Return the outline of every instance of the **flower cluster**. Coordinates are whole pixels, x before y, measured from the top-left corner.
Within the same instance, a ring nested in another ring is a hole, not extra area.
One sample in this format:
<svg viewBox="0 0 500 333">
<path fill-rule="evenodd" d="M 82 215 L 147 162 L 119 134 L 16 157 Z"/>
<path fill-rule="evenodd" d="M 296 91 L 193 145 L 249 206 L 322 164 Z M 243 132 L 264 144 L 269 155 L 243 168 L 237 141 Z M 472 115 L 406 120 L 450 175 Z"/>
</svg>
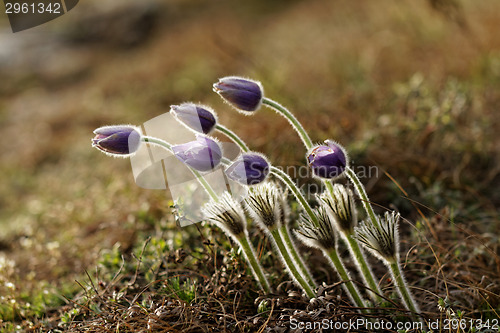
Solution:
<svg viewBox="0 0 500 333">
<path fill-rule="evenodd" d="M 316 178 L 324 184 L 326 191 L 318 195 L 312 207 L 287 174 L 274 167 L 266 156 L 252 150 L 232 131 L 220 124 L 213 109 L 204 105 L 189 103 L 172 106 L 170 111 L 178 122 L 196 133 L 196 140 L 175 145 L 156 138 L 143 135 L 137 127 L 126 125 L 100 127 L 96 130 L 92 145 L 109 155 L 129 157 L 140 148 L 142 143 L 155 144 L 168 150 L 192 172 L 211 198 L 201 210 L 206 220 L 218 226 L 231 237 L 236 245 L 240 247 L 256 280 L 266 293 L 270 293 L 272 289 L 257 257 L 247 230 L 251 225 L 247 224 L 247 214 L 267 236 L 290 276 L 309 298 L 315 297 L 317 285 L 295 244 L 293 234 L 306 245 L 321 250 L 332 268 L 338 275 L 350 300 L 363 312 L 367 312 L 366 295 L 376 304 L 382 304 L 384 296 L 365 256 L 365 250 L 384 262 L 392 275 L 403 304 L 413 313 L 418 314 L 419 309 L 410 292 L 399 263 L 398 214 L 390 212 L 381 217 L 375 214 L 362 184 L 350 167 L 348 155 L 344 147 L 336 141 L 327 140 L 320 144 L 313 144 L 307 132 L 289 110 L 265 96 L 262 86 L 259 82 L 239 77 L 224 77 L 213 85 L 213 90 L 235 109 L 247 115 L 252 115 L 263 106 L 269 107 L 288 120 L 303 142 L 306 150 L 305 160 Z M 244 198 L 233 197 L 229 192 L 217 193 L 211 188 L 204 175 L 219 167 L 230 180 L 248 188 L 248 192 Z M 340 240 L 345 244 L 366 289 L 360 291 L 343 263 L 346 259 L 337 252 L 337 245 Z M 229 137 L 242 151 L 232 162 L 225 158 L 219 142 L 209 135 L 215 132 L 219 132 Z M 288 192 L 292 193 L 302 209 L 298 223 L 298 228 L 291 233 L 292 225 L 289 220 Z M 359 222 L 355 196 L 359 197 L 367 217 L 364 221 Z M 345 177 L 355 191 L 339 183 L 333 182 Z"/>
</svg>

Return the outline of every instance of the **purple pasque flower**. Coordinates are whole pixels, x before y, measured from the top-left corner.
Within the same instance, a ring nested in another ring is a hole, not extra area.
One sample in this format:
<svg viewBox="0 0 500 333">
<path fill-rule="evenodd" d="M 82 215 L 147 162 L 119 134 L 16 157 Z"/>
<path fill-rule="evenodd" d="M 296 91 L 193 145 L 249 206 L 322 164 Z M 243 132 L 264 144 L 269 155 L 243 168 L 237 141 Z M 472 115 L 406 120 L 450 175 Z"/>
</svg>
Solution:
<svg viewBox="0 0 500 333">
<path fill-rule="evenodd" d="M 226 175 L 231 179 L 244 185 L 255 185 L 264 181 L 268 176 L 270 168 L 270 164 L 264 156 L 258 153 L 252 152 L 241 154 L 226 170 Z"/>
<path fill-rule="evenodd" d="M 306 156 L 309 166 L 312 170 L 314 175 L 321 178 L 331 179 L 341 176 L 347 165 L 347 155 L 343 147 L 339 144 L 330 140 L 326 140 L 325 144 L 314 147 Z"/>
<path fill-rule="evenodd" d="M 222 150 L 218 143 L 213 139 L 200 135 L 198 135 L 195 141 L 193 141 L 186 143 L 172 146 L 172 150 L 174 154 L 179 160 L 197 171 L 208 171 L 213 169 L 220 164 L 222 156 Z"/>
<path fill-rule="evenodd" d="M 92 140 L 92 147 L 94 147 L 109 155 L 117 157 L 129 157 L 139 149 L 141 143 L 142 135 L 140 131 L 137 127 L 130 125 L 117 125 L 113 126 L 105 126 L 94 130 L 95 137 Z"/>
<path fill-rule="evenodd" d="M 232 76 L 221 78 L 218 82 L 213 85 L 213 90 L 217 93 L 227 102 L 239 111 L 243 111 L 245 113 L 257 111 L 261 107 L 263 96 L 263 90 L 262 86 L 259 82 L 239 77 Z"/>
<path fill-rule="evenodd" d="M 176 118 L 178 120 L 187 127 L 197 132 L 205 134 L 209 134 L 215 127 L 217 120 L 215 113 L 212 109 L 206 106 L 192 103 L 184 103 L 180 105 L 172 105 L 170 108 L 171 111 Z"/>
</svg>

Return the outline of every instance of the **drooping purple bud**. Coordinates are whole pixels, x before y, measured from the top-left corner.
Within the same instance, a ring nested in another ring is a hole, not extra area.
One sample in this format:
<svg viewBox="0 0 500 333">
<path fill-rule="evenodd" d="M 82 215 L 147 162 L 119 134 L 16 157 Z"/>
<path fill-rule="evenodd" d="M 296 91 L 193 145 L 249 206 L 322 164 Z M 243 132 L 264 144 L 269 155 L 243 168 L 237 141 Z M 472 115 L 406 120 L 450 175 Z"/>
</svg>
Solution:
<svg viewBox="0 0 500 333">
<path fill-rule="evenodd" d="M 114 126 L 105 126 L 94 130 L 95 137 L 92 140 L 92 146 L 112 156 L 121 157 L 128 157 L 134 153 L 139 149 L 141 143 L 142 135 L 140 131 L 137 127 L 130 125 L 118 125 Z"/>
<path fill-rule="evenodd" d="M 270 166 L 268 161 L 263 155 L 253 152 L 240 155 L 237 160 L 232 163 L 226 170 L 226 175 L 231 179 L 240 183 L 244 185 L 255 185 L 260 183 L 264 181 L 267 177 L 269 173 Z"/>
<path fill-rule="evenodd" d="M 199 105 L 192 103 L 184 103 L 180 105 L 172 105 L 170 110 L 176 118 L 178 120 L 183 124 L 189 128 L 195 131 L 200 133 L 209 134 L 214 128 L 216 124 L 217 120 L 214 111 L 210 108 L 206 106 Z"/>
<path fill-rule="evenodd" d="M 263 90 L 262 86 L 259 82 L 239 77 L 225 77 L 218 80 L 220 81 L 213 85 L 213 90 L 221 96 L 222 98 L 239 111 L 243 111 L 245 113 L 257 111 L 261 106 L 263 95 Z"/>
<path fill-rule="evenodd" d="M 313 148 L 306 156 L 308 163 L 312 170 L 314 175 L 321 178 L 331 179 L 340 176 L 345 170 L 347 163 L 347 156 L 343 147 L 331 140 L 326 140 L 324 145 L 319 145 Z"/>
<path fill-rule="evenodd" d="M 199 135 L 196 140 L 183 144 L 171 146 L 175 156 L 182 162 L 196 170 L 201 171 L 208 171 L 213 169 L 219 165 L 222 157 L 222 150 L 217 142 L 207 137 Z"/>
</svg>

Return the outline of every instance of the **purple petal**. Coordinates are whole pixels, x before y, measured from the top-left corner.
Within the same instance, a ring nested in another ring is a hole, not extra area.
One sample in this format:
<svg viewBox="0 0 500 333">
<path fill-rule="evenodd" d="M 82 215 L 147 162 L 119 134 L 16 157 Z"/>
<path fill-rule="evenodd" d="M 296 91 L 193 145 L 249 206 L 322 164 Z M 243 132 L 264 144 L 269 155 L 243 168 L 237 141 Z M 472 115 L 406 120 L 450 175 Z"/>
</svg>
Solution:
<svg viewBox="0 0 500 333">
<path fill-rule="evenodd" d="M 263 92 L 260 84 L 254 81 L 235 77 L 227 77 L 219 80 L 219 82 L 214 85 L 214 90 L 223 98 L 237 109 L 250 112 L 255 111 L 259 108 L 263 97 Z"/>
<path fill-rule="evenodd" d="M 135 127 L 126 125 L 121 125 L 117 126 L 107 126 L 99 128 L 94 131 L 96 135 L 92 140 L 92 145 L 101 150 L 108 153 L 118 155 L 128 155 L 137 151 L 141 143 L 141 135 Z"/>
<path fill-rule="evenodd" d="M 176 118 L 188 127 L 198 132 L 206 134 L 210 133 L 216 124 L 216 118 L 214 114 L 209 110 L 204 107 L 190 103 L 185 103 L 178 106 L 171 106 L 171 110 L 173 111 Z"/>
<path fill-rule="evenodd" d="M 248 153 L 242 155 L 232 164 L 228 167 L 226 171 L 226 175 L 231 179 L 240 183 L 244 185 L 253 185 L 258 184 L 264 181 L 267 177 L 269 173 L 269 164 L 266 159 L 258 154 L 252 153 Z"/>
<path fill-rule="evenodd" d="M 338 145 L 332 142 L 329 142 L 325 145 L 316 146 L 307 157 L 308 163 L 315 175 L 319 177 L 328 179 L 338 177 L 344 172 L 346 165 L 346 156 L 342 148 Z"/>
<path fill-rule="evenodd" d="M 175 155 L 179 160 L 196 170 L 201 171 L 208 171 L 213 169 L 219 165 L 222 157 L 222 152 L 218 143 L 211 139 L 200 136 L 194 141 L 174 146 L 172 148 Z"/>
</svg>

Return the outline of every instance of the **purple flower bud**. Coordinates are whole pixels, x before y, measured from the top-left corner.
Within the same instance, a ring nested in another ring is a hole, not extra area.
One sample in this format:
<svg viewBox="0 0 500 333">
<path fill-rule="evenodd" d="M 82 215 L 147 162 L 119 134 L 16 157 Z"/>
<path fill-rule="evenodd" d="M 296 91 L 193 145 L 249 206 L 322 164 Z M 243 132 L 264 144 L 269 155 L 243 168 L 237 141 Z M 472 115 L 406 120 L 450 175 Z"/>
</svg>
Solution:
<svg viewBox="0 0 500 333">
<path fill-rule="evenodd" d="M 217 142 L 207 137 L 199 135 L 196 140 L 183 144 L 172 146 L 172 149 L 176 157 L 182 162 L 196 170 L 201 171 L 208 171 L 213 169 L 219 165 L 222 157 L 222 150 Z"/>
<path fill-rule="evenodd" d="M 324 145 L 320 145 L 315 147 L 306 155 L 308 163 L 312 170 L 314 175 L 321 178 L 331 179 L 340 176 L 345 170 L 347 163 L 347 156 L 342 146 L 334 142 L 335 141 L 326 140 Z"/>
<path fill-rule="evenodd" d="M 216 124 L 217 120 L 214 112 L 211 108 L 204 106 L 191 103 L 184 103 L 178 106 L 176 105 L 171 105 L 171 111 L 176 118 L 183 124 L 187 127 L 197 132 L 201 133 L 208 134 L 212 131 Z"/>
<path fill-rule="evenodd" d="M 267 177 L 269 173 L 269 163 L 266 158 L 262 155 L 257 153 L 251 152 L 253 153 L 246 153 L 239 156 L 237 160 L 232 163 L 226 170 L 226 175 L 231 179 L 240 183 L 244 185 L 255 185 L 260 183 L 264 181 Z"/>
<path fill-rule="evenodd" d="M 128 157 L 139 149 L 141 143 L 142 135 L 140 131 L 137 127 L 130 125 L 118 125 L 114 126 L 106 126 L 98 128 L 94 132 L 95 136 L 92 140 L 92 146 L 110 155 L 115 156 Z"/>
<path fill-rule="evenodd" d="M 239 77 L 224 77 L 214 84 L 213 87 L 214 91 L 219 94 L 222 98 L 239 111 L 253 112 L 258 110 L 262 102 L 263 94 L 263 88 L 259 82 Z"/>
</svg>

